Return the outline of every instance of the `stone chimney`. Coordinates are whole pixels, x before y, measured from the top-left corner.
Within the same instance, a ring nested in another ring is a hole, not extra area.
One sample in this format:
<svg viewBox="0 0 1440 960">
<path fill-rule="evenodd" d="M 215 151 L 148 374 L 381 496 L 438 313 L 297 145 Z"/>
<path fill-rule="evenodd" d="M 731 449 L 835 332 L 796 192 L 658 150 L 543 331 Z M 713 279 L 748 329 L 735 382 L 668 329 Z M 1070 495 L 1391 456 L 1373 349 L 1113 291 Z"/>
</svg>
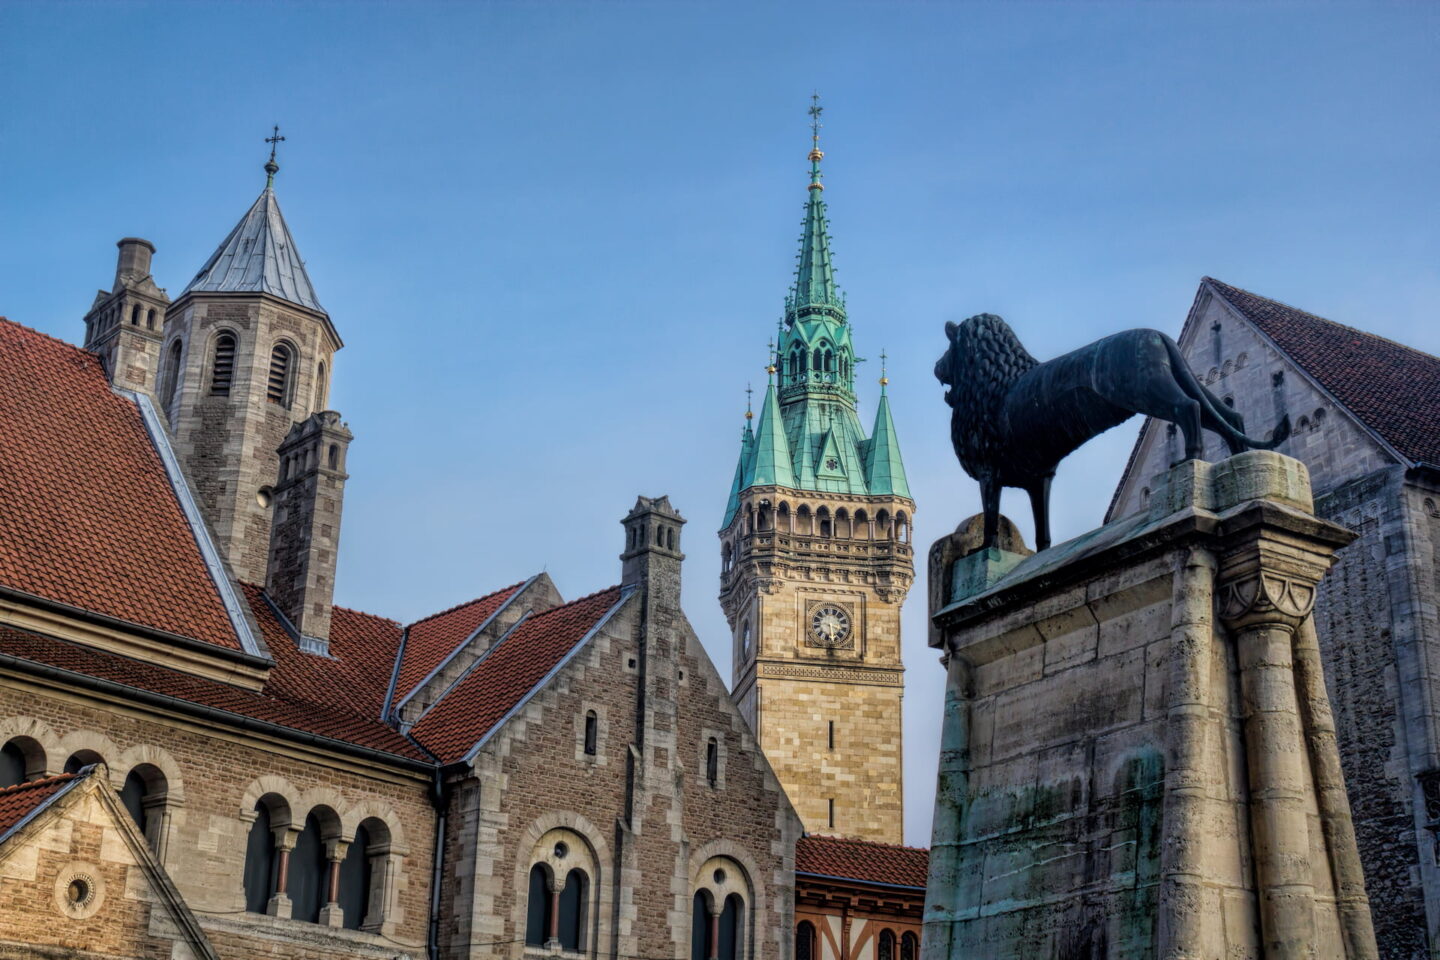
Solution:
<svg viewBox="0 0 1440 960">
<path fill-rule="evenodd" d="M 119 252 L 114 280 L 111 291 L 99 291 L 86 318 L 85 348 L 99 355 L 112 384 L 121 388 L 156 395 L 156 379 L 160 374 L 160 347 L 169 297 L 154 282 L 150 270 L 154 246 L 144 239 L 130 237 L 118 241 Z"/>
<path fill-rule="evenodd" d="M 322 411 L 293 426 L 279 448 L 280 472 L 276 487 L 259 491 L 262 502 L 272 499 L 273 519 L 266 578 L 266 593 L 300 635 L 302 648 L 315 653 L 327 654 L 334 583 L 343 500 L 346 455 L 353 436 L 335 411 Z"/>
</svg>

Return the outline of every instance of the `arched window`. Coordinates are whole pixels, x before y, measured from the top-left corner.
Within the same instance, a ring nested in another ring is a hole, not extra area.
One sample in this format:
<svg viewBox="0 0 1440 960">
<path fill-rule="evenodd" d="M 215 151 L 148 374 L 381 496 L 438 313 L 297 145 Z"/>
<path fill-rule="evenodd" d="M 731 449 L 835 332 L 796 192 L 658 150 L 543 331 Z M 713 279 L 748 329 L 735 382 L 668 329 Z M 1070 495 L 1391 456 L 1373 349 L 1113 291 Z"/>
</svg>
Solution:
<svg viewBox="0 0 1440 960">
<path fill-rule="evenodd" d="M 854 516 L 853 529 L 853 536 L 857 539 L 867 540 L 872 539 L 872 530 L 870 524 L 871 522 L 863 509 L 857 509 Z"/>
<path fill-rule="evenodd" d="M 718 744 L 716 738 L 711 737 L 707 743 L 706 754 L 706 778 L 708 783 L 712 788 L 718 786 L 719 758 Z"/>
<path fill-rule="evenodd" d="M 291 382 L 293 361 L 293 351 L 286 343 L 276 343 L 271 353 L 266 396 L 268 402 L 288 408 L 291 402 L 292 390 Z"/>
<path fill-rule="evenodd" d="M 901 511 L 896 514 L 897 539 L 901 542 L 908 542 L 909 534 L 908 518 L 905 512 Z"/>
<path fill-rule="evenodd" d="M 317 366 L 316 383 L 313 409 L 317 411 L 325 410 L 328 400 L 328 373 L 325 361 L 320 361 Z"/>
<path fill-rule="evenodd" d="M 24 782 L 26 778 L 26 759 L 22 750 L 12 741 L 5 744 L 0 750 L 0 788 L 10 787 Z"/>
<path fill-rule="evenodd" d="M 812 362 L 812 369 L 818 372 L 823 371 L 824 367 L 824 353 L 818 345 L 813 351 Z"/>
<path fill-rule="evenodd" d="M 817 956 L 816 931 L 814 925 L 809 921 L 803 921 L 796 927 L 796 939 L 795 956 L 796 960 L 818 960 Z"/>
<path fill-rule="evenodd" d="M 337 444 L 332 444 L 328 446 L 327 461 L 328 469 L 333 470 L 338 470 L 339 452 L 339 448 Z"/>
<path fill-rule="evenodd" d="M 342 926 L 349 929 L 361 929 L 370 908 L 373 868 L 370 849 L 374 841 L 366 822 L 359 825 L 340 865 L 337 903 L 342 911 Z"/>
<path fill-rule="evenodd" d="M 766 531 L 771 529 L 773 520 L 772 511 L 772 506 L 768 500 L 762 500 L 759 505 L 758 518 L 758 529 L 761 531 Z"/>
<path fill-rule="evenodd" d="M 306 816 L 304 827 L 289 857 L 288 881 L 286 891 L 292 903 L 292 918 L 314 923 L 319 922 L 321 909 L 326 901 L 325 890 L 328 868 L 322 822 L 314 811 Z"/>
<path fill-rule="evenodd" d="M 155 328 L 156 311 L 152 308 L 147 311 L 147 319 L 146 323 L 147 329 L 154 330 Z"/>
<path fill-rule="evenodd" d="M 571 869 L 566 875 L 565 884 L 558 897 L 556 933 L 561 948 L 574 951 L 582 949 L 588 897 L 588 878 L 584 872 L 578 869 Z"/>
<path fill-rule="evenodd" d="M 725 898 L 724 907 L 719 918 L 718 933 L 715 956 L 720 960 L 739 960 L 739 947 L 741 928 L 741 914 L 743 910 L 743 901 L 738 895 L 732 893 Z"/>
<path fill-rule="evenodd" d="M 919 944 L 918 937 L 912 932 L 906 932 L 901 936 L 900 955 L 900 960 L 918 960 L 919 952 Z"/>
<path fill-rule="evenodd" d="M 11 786 L 41 776 L 46 768 L 46 754 L 39 742 L 29 737 L 15 737 L 4 744 L 0 751 L 0 788 Z"/>
<path fill-rule="evenodd" d="M 548 939 L 551 927 L 551 887 L 549 870 L 545 864 L 535 864 L 530 870 L 525 944 L 543 947 Z"/>
<path fill-rule="evenodd" d="M 691 960 L 710 960 L 711 955 L 709 951 L 710 927 L 709 898 L 704 890 L 695 893 L 692 904 Z"/>
<path fill-rule="evenodd" d="M 63 772 L 72 774 L 79 773 L 83 768 L 92 764 L 103 762 L 103 758 L 93 750 L 83 749 L 77 751 L 68 758 L 63 767 Z"/>
<path fill-rule="evenodd" d="M 146 791 L 145 779 L 136 771 L 132 770 L 126 777 L 120 793 L 121 802 L 136 824 L 143 832 L 145 827 L 145 817 L 144 802 Z"/>
<path fill-rule="evenodd" d="M 896 940 L 895 935 L 889 928 L 881 931 L 878 942 L 877 960 L 896 960 L 895 954 L 896 950 Z"/>
<path fill-rule="evenodd" d="M 827 507 L 821 506 L 816 513 L 816 519 L 819 535 L 823 537 L 831 537 L 833 530 L 830 513 Z"/>
<path fill-rule="evenodd" d="M 590 710 L 585 714 L 584 729 L 584 754 L 592 756 L 597 754 L 598 726 L 598 718 L 595 710 Z"/>
<path fill-rule="evenodd" d="M 810 508 L 806 504 L 802 504 L 797 510 L 796 515 L 795 532 L 804 535 L 811 535 L 813 532 L 812 520 Z"/>
<path fill-rule="evenodd" d="M 140 318 L 142 308 L 138 303 L 132 306 L 130 322 L 132 326 L 139 326 Z"/>
<path fill-rule="evenodd" d="M 675 539 L 675 530 L 673 527 L 667 529 L 667 533 L 666 537 L 667 543 L 667 549 L 673 550 L 676 548 Z"/>
<path fill-rule="evenodd" d="M 170 411 L 177 395 L 180 381 L 180 368 L 183 347 L 181 339 L 176 339 L 171 344 L 166 361 L 160 399 L 168 411 Z"/>
<path fill-rule="evenodd" d="M 233 380 L 236 349 L 236 340 L 233 334 L 223 333 L 216 338 L 212 363 L 210 394 L 216 396 L 229 396 Z"/>
<path fill-rule="evenodd" d="M 289 821 L 288 806 L 279 798 L 273 795 L 265 795 L 255 805 L 255 817 L 251 824 L 247 840 L 243 879 L 247 912 L 266 913 L 268 904 L 278 887 L 280 855 L 275 843 L 275 830 Z"/>
<path fill-rule="evenodd" d="M 831 373 L 835 372 L 833 352 L 826 350 L 824 356 L 824 372 Z"/>
<path fill-rule="evenodd" d="M 876 539 L 881 540 L 892 540 L 893 532 L 888 511 L 883 509 L 876 515 Z"/>
</svg>

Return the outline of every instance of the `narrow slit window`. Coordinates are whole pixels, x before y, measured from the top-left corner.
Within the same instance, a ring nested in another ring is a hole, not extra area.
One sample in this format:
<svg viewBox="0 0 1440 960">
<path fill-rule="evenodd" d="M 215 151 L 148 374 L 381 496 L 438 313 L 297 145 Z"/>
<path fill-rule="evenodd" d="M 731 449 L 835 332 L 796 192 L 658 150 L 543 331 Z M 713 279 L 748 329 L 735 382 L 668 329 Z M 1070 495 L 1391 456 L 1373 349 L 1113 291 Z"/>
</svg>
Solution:
<svg viewBox="0 0 1440 960">
<path fill-rule="evenodd" d="M 707 744 L 706 755 L 706 776 L 708 784 L 712 787 L 718 786 L 718 745 L 716 739 L 712 737 Z"/>
<path fill-rule="evenodd" d="M 597 754 L 598 720 L 596 712 L 592 710 L 587 712 L 584 725 L 584 754 L 592 756 Z"/>
<path fill-rule="evenodd" d="M 828 800 L 828 828 L 835 829 L 835 801 L 833 797 Z"/>
<path fill-rule="evenodd" d="M 828 723 L 828 749 L 832 751 L 835 749 L 835 722 L 831 719 Z"/>
</svg>

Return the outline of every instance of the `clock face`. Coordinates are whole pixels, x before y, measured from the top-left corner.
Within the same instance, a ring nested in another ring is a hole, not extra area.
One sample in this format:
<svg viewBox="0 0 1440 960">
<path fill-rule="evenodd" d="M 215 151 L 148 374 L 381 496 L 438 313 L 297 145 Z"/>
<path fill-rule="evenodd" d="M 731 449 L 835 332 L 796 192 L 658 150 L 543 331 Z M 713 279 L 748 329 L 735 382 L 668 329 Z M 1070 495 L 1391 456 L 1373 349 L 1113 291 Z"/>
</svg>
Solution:
<svg viewBox="0 0 1440 960">
<path fill-rule="evenodd" d="M 849 636 L 851 627 L 849 614 L 846 610 L 836 604 L 822 604 L 812 611 L 810 621 L 810 630 L 813 642 L 826 647 L 835 647 L 843 644 Z"/>
</svg>

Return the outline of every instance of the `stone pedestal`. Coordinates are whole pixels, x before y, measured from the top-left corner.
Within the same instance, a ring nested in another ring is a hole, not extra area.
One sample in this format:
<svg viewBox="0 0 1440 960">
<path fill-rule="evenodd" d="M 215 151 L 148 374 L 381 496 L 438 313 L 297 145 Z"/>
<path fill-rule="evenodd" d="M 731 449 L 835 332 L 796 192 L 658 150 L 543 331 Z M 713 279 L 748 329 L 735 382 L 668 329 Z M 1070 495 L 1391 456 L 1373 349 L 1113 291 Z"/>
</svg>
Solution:
<svg viewBox="0 0 1440 960">
<path fill-rule="evenodd" d="M 937 544 L 944 590 L 931 590 L 932 645 L 942 648 L 948 673 L 923 951 L 923 960 L 951 960 L 979 956 L 1224 958 L 1373 958 L 1377 955 L 1310 615 L 1316 586 L 1350 533 L 1314 517 L 1304 465 L 1277 454 L 1252 450 L 1216 464 L 1191 461 L 1173 468 L 1152 495 L 1150 509 L 1035 555 L 957 556 Z"/>
</svg>

